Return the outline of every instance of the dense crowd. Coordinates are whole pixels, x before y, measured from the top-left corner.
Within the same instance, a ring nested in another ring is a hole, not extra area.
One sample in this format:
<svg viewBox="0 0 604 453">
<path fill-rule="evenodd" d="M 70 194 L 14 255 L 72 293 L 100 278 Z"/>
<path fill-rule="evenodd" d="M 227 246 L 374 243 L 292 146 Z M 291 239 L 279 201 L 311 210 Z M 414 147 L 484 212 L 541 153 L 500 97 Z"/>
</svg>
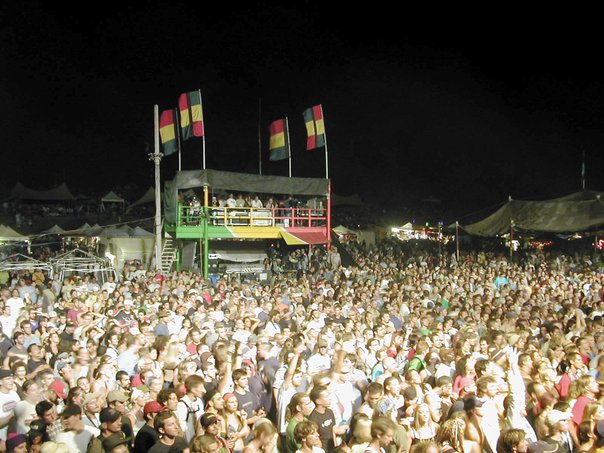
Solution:
<svg viewBox="0 0 604 453">
<path fill-rule="evenodd" d="M 308 266 L 263 282 L 224 276 L 213 286 L 197 274 L 179 271 L 165 277 L 154 271 L 130 272 L 127 280 L 98 282 L 91 276 L 51 279 L 40 270 L 0 274 L 0 439 L 7 452 L 76 453 L 280 452 L 457 453 L 591 452 L 604 451 L 604 393 L 600 394 L 604 370 L 604 312 L 603 275 L 592 257 L 526 253 L 520 263 L 489 253 L 467 254 L 458 259 L 423 252 L 407 253 L 390 242 L 375 247 L 355 246 L 351 251 L 358 265 L 343 268 L 335 251 L 308 253 Z"/>
</svg>

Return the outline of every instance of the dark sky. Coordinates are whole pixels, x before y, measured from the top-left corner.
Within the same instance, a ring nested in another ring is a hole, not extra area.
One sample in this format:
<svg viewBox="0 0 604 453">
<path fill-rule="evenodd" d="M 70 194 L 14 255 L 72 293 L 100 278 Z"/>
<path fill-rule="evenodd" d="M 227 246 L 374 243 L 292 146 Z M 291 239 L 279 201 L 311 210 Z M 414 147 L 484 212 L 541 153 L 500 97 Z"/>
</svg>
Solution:
<svg viewBox="0 0 604 453">
<path fill-rule="evenodd" d="M 358 7 L 316 2 L 299 2 L 286 6 L 268 2 L 250 2 L 248 7 L 225 2 L 208 7 L 209 2 L 106 2 L 88 5 L 87 11 L 50 2 L 23 2 L 0 6 L 0 128 L 4 187 L 10 187 L 18 179 L 30 187 L 45 188 L 65 180 L 76 192 L 90 193 L 133 182 L 145 188 L 153 183 L 153 168 L 144 150 L 153 143 L 153 103 L 163 109 L 175 107 L 179 93 L 201 88 L 206 122 L 208 168 L 257 173 L 259 102 L 262 98 L 263 173 L 287 175 L 287 162 L 269 163 L 266 130 L 271 120 L 287 115 L 290 123 L 294 176 L 324 177 L 324 151 L 305 152 L 305 133 L 301 112 L 312 104 L 323 103 L 334 192 L 345 194 L 357 192 L 365 199 L 406 206 L 429 196 L 440 198 L 445 206 L 472 211 L 504 201 L 508 195 L 521 199 L 535 199 L 564 194 L 580 188 L 581 153 L 586 152 L 588 188 L 603 189 L 599 176 L 604 159 L 604 75 L 599 27 L 590 11 L 549 13 L 466 11 L 391 11 L 387 3 Z M 183 146 L 183 168 L 201 167 L 201 140 L 191 140 Z M 176 168 L 176 156 L 165 158 L 161 171 L 170 178 Z"/>
</svg>

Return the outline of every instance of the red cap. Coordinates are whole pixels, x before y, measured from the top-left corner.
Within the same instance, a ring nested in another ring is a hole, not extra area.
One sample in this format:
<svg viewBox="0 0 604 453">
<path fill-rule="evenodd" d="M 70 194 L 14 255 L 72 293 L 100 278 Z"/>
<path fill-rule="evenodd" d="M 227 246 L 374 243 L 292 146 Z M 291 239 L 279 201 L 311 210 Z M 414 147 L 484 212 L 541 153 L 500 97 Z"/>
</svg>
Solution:
<svg viewBox="0 0 604 453">
<path fill-rule="evenodd" d="M 146 403 L 143 410 L 144 414 L 155 413 L 160 413 L 162 412 L 166 409 L 163 405 L 156 401 L 153 401 Z"/>
<path fill-rule="evenodd" d="M 56 380 L 51 383 L 49 387 L 62 399 L 65 400 L 67 399 L 66 387 L 64 383 L 59 380 Z"/>
</svg>

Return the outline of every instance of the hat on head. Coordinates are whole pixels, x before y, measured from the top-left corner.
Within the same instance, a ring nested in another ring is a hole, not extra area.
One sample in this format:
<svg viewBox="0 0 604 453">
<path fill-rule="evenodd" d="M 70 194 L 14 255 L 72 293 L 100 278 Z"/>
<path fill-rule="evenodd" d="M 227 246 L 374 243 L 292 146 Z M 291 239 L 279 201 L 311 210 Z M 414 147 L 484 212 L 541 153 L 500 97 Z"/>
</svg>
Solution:
<svg viewBox="0 0 604 453">
<path fill-rule="evenodd" d="M 218 419 L 214 414 L 210 413 L 206 413 L 200 418 L 200 422 L 203 427 L 206 428 L 219 421 L 218 420 Z"/>
<path fill-rule="evenodd" d="M 113 390 L 108 393 L 107 398 L 107 402 L 109 403 L 118 401 L 119 402 L 123 402 L 124 404 L 127 400 L 127 399 L 126 395 L 122 392 L 118 390 Z"/>
<path fill-rule="evenodd" d="M 131 401 L 134 401 L 144 394 L 149 392 L 149 388 L 148 387 L 143 385 L 144 386 L 135 387 L 132 392 L 131 397 Z"/>
<path fill-rule="evenodd" d="M 20 445 L 27 442 L 27 437 L 23 434 L 12 433 L 7 436 L 6 442 L 6 449 L 7 453 L 9 453 L 13 451 Z"/>
<path fill-rule="evenodd" d="M 101 396 L 100 394 L 96 393 L 89 393 L 84 396 L 83 403 L 82 405 L 85 406 L 89 404 L 91 402 L 95 400 L 98 400 Z"/>
<path fill-rule="evenodd" d="M 99 415 L 99 419 L 101 423 L 112 423 L 116 421 L 121 418 L 121 413 L 115 409 L 107 407 L 105 407 L 100 411 Z"/>
<path fill-rule="evenodd" d="M 470 411 L 476 408 L 477 407 L 482 407 L 484 403 L 481 400 L 474 396 L 473 396 L 464 400 L 464 410 L 466 411 Z"/>
<path fill-rule="evenodd" d="M 571 416 L 567 413 L 559 410 L 554 409 L 548 412 L 546 417 L 545 422 L 549 427 L 553 427 L 558 422 L 566 420 L 570 420 Z"/>
<path fill-rule="evenodd" d="M 109 436 L 103 439 L 102 444 L 103 448 L 106 452 L 110 452 L 114 448 L 118 446 L 123 444 L 127 444 L 130 442 L 131 438 L 124 437 L 123 433 L 114 433 Z"/>
<path fill-rule="evenodd" d="M 60 415 L 63 418 L 67 418 L 76 415 L 82 415 L 82 410 L 80 406 L 75 404 L 71 404 L 71 405 L 66 406 Z"/>
<path fill-rule="evenodd" d="M 14 375 L 12 371 L 7 369 L 2 368 L 1 370 L 0 368 L 0 379 L 3 379 L 9 377 L 13 377 Z"/>
<path fill-rule="evenodd" d="M 53 390 L 54 390 L 58 397 L 64 400 L 66 400 L 68 395 L 67 396 L 66 386 L 63 382 L 59 380 L 55 380 L 50 384 L 49 388 Z"/>
<path fill-rule="evenodd" d="M 160 413 L 164 411 L 165 407 L 160 403 L 156 401 L 151 401 L 146 403 L 143 410 L 144 414 L 155 413 Z"/>
</svg>

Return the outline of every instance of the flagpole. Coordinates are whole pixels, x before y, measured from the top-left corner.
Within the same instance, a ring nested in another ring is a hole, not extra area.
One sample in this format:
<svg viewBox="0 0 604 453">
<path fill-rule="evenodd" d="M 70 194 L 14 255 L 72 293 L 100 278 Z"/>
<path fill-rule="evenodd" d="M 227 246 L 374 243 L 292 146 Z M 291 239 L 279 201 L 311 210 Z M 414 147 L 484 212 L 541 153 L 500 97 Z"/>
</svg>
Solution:
<svg viewBox="0 0 604 453">
<path fill-rule="evenodd" d="M 322 107 L 322 103 L 321 105 L 320 103 L 321 115 L 323 119 L 324 131 L 324 137 L 325 159 L 325 163 L 326 179 L 329 179 L 328 155 L 328 150 L 326 134 L 325 122 L 325 118 Z"/>
<path fill-rule="evenodd" d="M 581 174 L 582 186 L 582 190 L 585 191 L 586 189 L 586 169 L 585 154 L 585 150 L 583 150 L 582 155 L 582 167 Z"/>
<path fill-rule="evenodd" d="M 292 168 L 291 149 L 289 137 L 289 132 L 288 119 L 286 116 L 285 118 L 286 136 L 288 153 L 289 175 L 290 179 L 292 176 Z"/>
<path fill-rule="evenodd" d="M 181 163 L 181 148 L 180 131 L 179 114 L 178 109 L 174 109 L 176 122 L 176 132 L 178 148 L 178 170 L 180 171 L 182 170 Z"/>
<path fill-rule="evenodd" d="M 149 160 L 153 161 L 155 165 L 155 203 L 156 207 L 155 220 L 155 266 L 156 270 L 161 270 L 161 254 L 162 250 L 161 235 L 161 205 L 160 182 L 160 163 L 163 155 L 160 151 L 159 128 L 159 109 L 158 105 L 154 105 L 154 153 L 149 153 Z"/>
<path fill-rule="evenodd" d="M 259 159 L 259 175 L 262 175 L 262 155 L 261 124 L 261 116 L 262 112 L 261 107 L 261 98 L 259 98 L 259 106 L 258 127 L 258 145 L 259 155 L 258 153 Z"/>
<path fill-rule="evenodd" d="M 201 91 L 199 88 L 198 90 L 200 102 L 200 106 L 202 113 L 201 112 L 202 118 L 203 129 L 202 144 L 202 150 L 203 154 L 202 159 L 202 166 L 205 171 L 206 167 L 206 150 L 205 135 L 206 124 L 205 119 L 203 115 L 203 104 L 201 95 Z"/>
</svg>

